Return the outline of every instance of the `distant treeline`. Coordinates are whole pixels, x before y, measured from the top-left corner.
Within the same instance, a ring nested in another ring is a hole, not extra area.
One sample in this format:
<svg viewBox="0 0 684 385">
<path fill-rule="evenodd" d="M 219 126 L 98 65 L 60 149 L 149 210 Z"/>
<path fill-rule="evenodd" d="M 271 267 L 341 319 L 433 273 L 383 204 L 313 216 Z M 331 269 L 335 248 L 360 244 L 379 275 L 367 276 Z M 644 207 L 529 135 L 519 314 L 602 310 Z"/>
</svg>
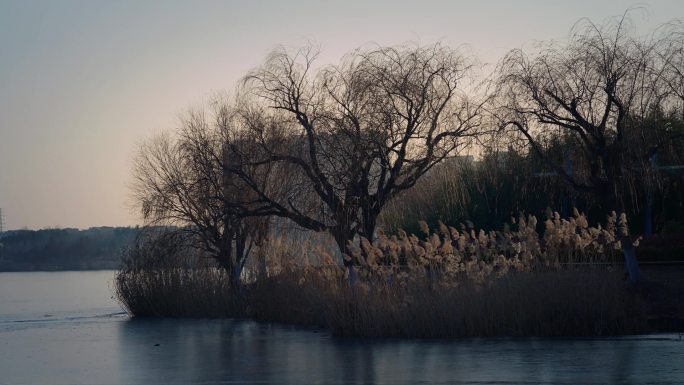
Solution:
<svg viewBox="0 0 684 385">
<path fill-rule="evenodd" d="M 537 154 L 523 151 L 511 147 L 504 151 L 489 151 L 482 153 L 479 160 L 467 157 L 446 160 L 434 167 L 411 189 L 405 192 L 389 203 L 381 215 L 381 223 L 387 232 L 394 233 L 400 228 L 413 234 L 421 234 L 418 224 L 423 219 L 434 229 L 440 221 L 453 226 L 470 223 L 487 231 L 502 229 L 520 216 L 533 215 L 546 220 L 547 207 L 557 211 L 565 218 L 570 217 L 574 208 L 587 215 L 591 224 L 604 223 L 610 209 L 592 194 L 574 190 L 557 175 L 553 175 Z M 629 226 L 632 234 L 647 235 L 646 222 L 650 222 L 650 234 L 684 234 L 684 147 L 684 143 L 676 142 L 660 150 L 659 163 L 665 167 L 649 171 L 650 175 L 637 174 L 621 180 L 619 186 L 624 209 L 630 219 Z M 581 152 L 572 143 L 560 141 L 548 149 L 548 154 L 556 154 L 559 158 L 566 153 L 576 175 L 586 174 L 588 167 L 573 155 Z M 684 121 L 672 119 L 672 124 L 684 128 Z M 544 220 L 538 223 L 538 231 L 544 232 Z"/>
<path fill-rule="evenodd" d="M 114 269 L 119 267 L 122 251 L 132 244 L 140 230 L 139 228 L 125 227 L 94 227 L 86 230 L 67 228 L 63 229 L 23 230 L 8 231 L 0 235 L 0 271 L 34 271 Z"/>
</svg>

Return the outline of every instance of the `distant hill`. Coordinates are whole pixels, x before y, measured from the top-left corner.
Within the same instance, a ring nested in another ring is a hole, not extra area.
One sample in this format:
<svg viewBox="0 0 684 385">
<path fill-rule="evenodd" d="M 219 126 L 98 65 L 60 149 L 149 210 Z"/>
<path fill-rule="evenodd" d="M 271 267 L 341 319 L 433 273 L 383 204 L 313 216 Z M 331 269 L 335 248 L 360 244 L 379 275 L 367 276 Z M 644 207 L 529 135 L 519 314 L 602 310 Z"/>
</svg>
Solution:
<svg viewBox="0 0 684 385">
<path fill-rule="evenodd" d="M 140 229 L 128 227 L 95 227 L 85 230 L 67 228 L 63 229 L 23 230 L 6 231 L 0 235 L 0 271 L 37 271 L 114 269 L 119 267 L 122 251 L 134 241 Z"/>
</svg>

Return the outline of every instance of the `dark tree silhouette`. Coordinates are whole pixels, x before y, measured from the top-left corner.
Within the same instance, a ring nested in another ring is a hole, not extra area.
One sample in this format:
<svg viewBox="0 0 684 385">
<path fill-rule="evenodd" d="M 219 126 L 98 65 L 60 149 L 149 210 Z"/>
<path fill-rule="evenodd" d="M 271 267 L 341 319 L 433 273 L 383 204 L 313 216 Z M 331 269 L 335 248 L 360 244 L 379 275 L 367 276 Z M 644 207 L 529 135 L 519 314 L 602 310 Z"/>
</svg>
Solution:
<svg viewBox="0 0 684 385">
<path fill-rule="evenodd" d="M 511 51 L 500 63 L 494 111 L 501 127 L 512 127 L 529 142 L 532 149 L 569 184 L 577 190 L 596 194 L 605 209 L 625 213 L 623 185 L 625 179 L 641 173 L 652 155 L 664 144 L 678 137 L 682 133 L 672 132 L 665 123 L 658 118 L 682 109 L 682 98 L 677 93 L 684 79 L 677 70 L 681 64 L 681 28 L 676 24 L 662 27 L 647 37 L 635 36 L 626 13 L 621 19 L 602 26 L 586 21 L 579 23 L 567 43 L 548 43 L 535 55 L 528 55 L 520 50 Z M 564 163 L 567 159 L 551 156 L 545 146 L 559 136 L 571 142 L 576 151 L 565 156 L 587 165 L 585 173 L 569 172 Z M 640 274 L 628 228 L 624 225 L 621 240 L 631 281 L 638 282 Z"/>
<path fill-rule="evenodd" d="M 226 163 L 225 149 L 232 138 L 225 129 L 229 118 L 225 103 L 218 101 L 214 104 L 213 119 L 209 119 L 204 111 L 192 111 L 182 119 L 180 128 L 174 134 L 166 133 L 152 138 L 142 145 L 135 161 L 133 191 L 135 202 L 148 226 L 168 226 L 174 232 L 180 232 L 190 236 L 183 238 L 192 240 L 195 247 L 206 252 L 223 268 L 231 272 L 232 285 L 239 284 L 242 270 L 252 247 L 265 236 L 268 226 L 268 218 L 259 215 L 263 212 L 252 200 L 250 189 L 223 169 Z M 266 179 L 260 178 L 260 184 Z"/>
<path fill-rule="evenodd" d="M 430 169 L 444 159 L 454 155 L 479 133 L 482 103 L 465 96 L 466 88 L 473 85 L 471 76 L 473 61 L 459 52 L 440 45 L 425 47 L 380 48 L 354 51 L 337 66 L 328 66 L 314 72 L 313 64 L 318 52 L 310 48 L 301 49 L 292 55 L 283 50 L 274 51 L 263 65 L 245 77 L 243 93 L 237 108 L 233 124 L 253 146 L 235 145 L 230 150 L 244 167 L 230 170 L 241 177 L 269 207 L 274 215 L 287 218 L 307 229 L 330 232 L 343 253 L 356 234 L 373 240 L 378 217 L 385 204 L 400 192 L 410 188 Z M 277 196 L 259 187 L 257 182 L 261 167 L 287 169 L 289 194 Z M 346 260 L 348 266 L 359 261 Z"/>
</svg>

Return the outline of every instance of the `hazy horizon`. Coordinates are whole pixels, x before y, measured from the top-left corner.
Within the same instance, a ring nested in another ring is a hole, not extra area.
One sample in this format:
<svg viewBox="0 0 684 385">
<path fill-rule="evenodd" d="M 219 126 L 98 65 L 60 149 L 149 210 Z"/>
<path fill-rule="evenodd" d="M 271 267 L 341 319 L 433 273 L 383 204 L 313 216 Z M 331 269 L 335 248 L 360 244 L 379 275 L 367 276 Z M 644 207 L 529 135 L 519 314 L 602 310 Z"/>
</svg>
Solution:
<svg viewBox="0 0 684 385">
<path fill-rule="evenodd" d="M 60 227 L 126 226 L 140 223 L 131 209 L 127 186 L 136 145 L 155 132 L 175 127 L 177 116 L 191 106 L 200 104 L 215 92 L 230 91 L 241 76 L 254 67 L 277 45 L 296 47 L 313 40 L 323 48 L 319 63 L 336 63 L 342 55 L 364 44 L 394 45 L 412 41 L 427 44 L 437 41 L 453 46 L 467 45 L 482 62 L 494 63 L 509 50 L 541 40 L 565 38 L 573 25 L 584 16 L 598 23 L 622 14 L 628 7 L 643 6 L 644 10 L 631 15 L 641 32 L 681 16 L 681 3 L 671 0 L 642 2 L 622 1 L 598 2 L 585 0 L 555 4 L 538 1 L 501 2 L 485 1 L 474 3 L 431 1 L 325 2 L 306 1 L 274 2 L 174 2 L 0 1 L 0 48 L 3 54 L 0 70 L 0 201 L 6 229 Z"/>
</svg>

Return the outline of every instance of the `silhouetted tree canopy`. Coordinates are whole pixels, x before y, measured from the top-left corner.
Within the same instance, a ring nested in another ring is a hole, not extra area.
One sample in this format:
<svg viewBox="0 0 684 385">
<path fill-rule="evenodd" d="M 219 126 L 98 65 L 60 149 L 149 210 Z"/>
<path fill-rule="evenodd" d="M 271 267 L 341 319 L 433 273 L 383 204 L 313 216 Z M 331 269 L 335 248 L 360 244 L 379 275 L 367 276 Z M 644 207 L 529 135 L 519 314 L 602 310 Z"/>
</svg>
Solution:
<svg viewBox="0 0 684 385">
<path fill-rule="evenodd" d="M 261 211 L 253 203 L 249 188 L 224 170 L 226 158 L 225 149 L 231 139 L 226 130 L 226 123 L 229 119 L 229 110 L 218 99 L 210 112 L 200 110 L 190 111 L 181 121 L 181 125 L 173 134 L 167 133 L 152 138 L 142 145 L 135 161 L 133 190 L 135 201 L 147 225 L 160 226 L 171 226 L 174 232 L 187 234 L 182 238 L 189 241 L 215 259 L 220 266 L 231 272 L 233 281 L 237 284 L 251 248 L 263 238 L 268 227 L 268 218 L 256 215 Z M 258 178 L 263 183 L 265 178 Z"/>
<path fill-rule="evenodd" d="M 234 145 L 231 150 L 244 166 L 252 167 L 252 174 L 243 168 L 233 170 L 267 202 L 275 215 L 291 219 L 302 227 L 317 231 L 330 230 L 342 251 L 356 234 L 373 239 L 378 217 L 385 204 L 400 192 L 410 188 L 429 170 L 445 158 L 455 155 L 477 135 L 481 127 L 481 101 L 466 96 L 466 90 L 473 85 L 472 72 L 474 61 L 462 53 L 441 45 L 423 47 L 405 46 L 353 51 L 338 66 L 328 66 L 316 71 L 313 67 L 317 52 L 309 47 L 290 54 L 283 50 L 275 50 L 261 66 L 245 77 L 242 96 L 236 108 L 234 124 L 257 148 Z M 272 167 L 276 165 L 289 169 L 294 195 L 281 200 L 258 187 L 256 181 L 262 167 Z M 306 199 L 300 199 L 302 190 Z"/>
<path fill-rule="evenodd" d="M 551 42 L 545 45 L 537 53 L 530 55 L 520 50 L 511 51 L 500 63 L 496 90 L 497 102 L 493 109 L 501 127 L 512 127 L 527 140 L 533 151 L 545 160 L 547 164 L 577 190 L 596 194 L 607 210 L 625 211 L 623 180 L 643 172 L 651 157 L 663 144 L 680 137 L 682 133 L 665 124 L 669 115 L 682 113 L 681 85 L 684 81 L 681 74 L 681 26 L 676 24 L 662 27 L 651 35 L 643 37 L 635 35 L 627 13 L 621 18 L 605 25 L 597 25 L 587 21 L 579 23 L 566 43 Z M 566 153 L 553 157 L 544 148 L 559 138 L 569 144 Z M 565 164 L 569 161 L 584 164 L 583 172 L 573 172 Z M 625 235 L 623 246 L 630 249 L 631 242 Z M 634 280 L 638 270 L 630 272 Z M 636 265 L 635 261 L 628 261 L 629 266 Z"/>
</svg>

